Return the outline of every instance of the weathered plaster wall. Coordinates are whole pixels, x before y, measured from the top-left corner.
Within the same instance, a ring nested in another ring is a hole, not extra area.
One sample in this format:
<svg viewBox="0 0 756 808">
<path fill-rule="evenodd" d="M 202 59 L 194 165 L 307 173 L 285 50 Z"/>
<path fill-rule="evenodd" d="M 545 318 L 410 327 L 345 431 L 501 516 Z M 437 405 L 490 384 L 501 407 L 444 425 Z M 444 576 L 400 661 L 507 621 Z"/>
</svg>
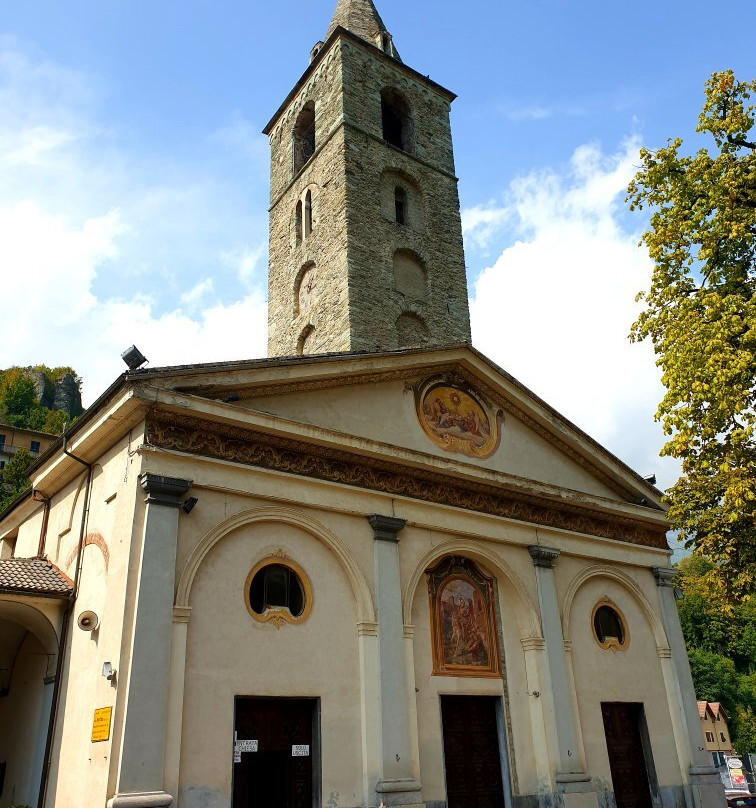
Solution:
<svg viewBox="0 0 756 808">
<path fill-rule="evenodd" d="M 192 586 L 190 602 L 192 609 L 188 635 L 182 744 L 180 801 L 186 808 L 228 806 L 231 792 L 234 695 L 319 697 L 321 713 L 322 801 L 343 807 L 362 804 L 362 786 L 360 678 L 357 651 L 356 614 L 353 595 L 343 571 L 333 554 L 316 537 L 292 525 L 271 522 L 244 526 L 223 537 L 204 559 Z M 243 599 L 247 574 L 257 562 L 281 550 L 304 568 L 313 584 L 312 612 L 304 624 L 277 627 L 253 620 Z"/>
<path fill-rule="evenodd" d="M 78 596 L 74 612 L 74 622 L 69 632 L 55 739 L 57 752 L 52 759 L 47 805 L 62 805 L 74 794 L 85 804 L 97 804 L 112 790 L 117 762 L 118 731 L 124 719 L 118 697 L 127 675 L 129 658 L 128 631 L 124 625 L 130 607 L 128 570 L 138 561 L 139 543 L 134 541 L 135 518 L 140 512 L 138 475 L 141 462 L 139 455 L 129 456 L 129 441 L 124 439 L 103 454 L 94 467 L 84 550 L 82 554 Z M 84 478 L 79 478 L 53 499 L 48 537 L 49 554 L 72 579 L 75 575 L 80 527 L 85 495 Z M 91 743 L 92 722 L 95 708 L 113 707 L 110 740 Z M 81 612 L 92 610 L 101 618 L 99 628 L 91 632 L 81 631 L 75 622 Z M 108 660 L 118 672 L 115 684 L 102 677 L 102 666 Z M 132 443 L 138 444 L 140 437 L 135 431 Z"/>
</svg>

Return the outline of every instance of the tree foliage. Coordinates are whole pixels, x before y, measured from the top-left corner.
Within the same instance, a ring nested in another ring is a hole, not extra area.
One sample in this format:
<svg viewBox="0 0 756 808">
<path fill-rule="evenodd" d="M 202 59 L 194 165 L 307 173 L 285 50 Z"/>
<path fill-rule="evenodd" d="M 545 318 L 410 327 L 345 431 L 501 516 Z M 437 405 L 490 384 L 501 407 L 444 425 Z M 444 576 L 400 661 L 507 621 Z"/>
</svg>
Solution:
<svg viewBox="0 0 756 808">
<path fill-rule="evenodd" d="M 756 139 L 750 134 L 754 124 L 754 106 L 747 103 L 756 90 L 756 81 L 738 82 L 731 70 L 713 74 L 706 84 L 705 102 L 696 131 L 712 136 L 715 148 L 711 154 L 704 148 L 691 155 L 682 153 L 682 139 L 676 138 L 657 151 L 641 150 L 642 166 L 627 190 L 631 209 L 651 208 L 650 226 L 643 238 L 654 264 L 650 289 L 638 296 L 646 305 L 632 329 L 633 340 L 651 338 L 667 391 L 656 412 L 669 438 L 662 453 L 682 460 L 682 478 L 668 491 L 669 517 L 686 541 L 719 565 L 729 599 L 749 597 L 756 585 L 756 269 Z"/>
<path fill-rule="evenodd" d="M 62 434 L 65 425 L 73 420 L 72 414 L 60 409 L 54 409 L 52 405 L 55 391 L 55 384 L 67 375 L 72 376 L 76 385 L 80 388 L 81 380 L 70 367 L 49 368 L 41 365 L 33 368 L 13 367 L 0 372 L 0 422 L 16 427 L 40 431 L 58 435 Z M 29 371 L 40 373 L 44 383 L 41 397 L 51 405 L 47 406 L 38 396 L 38 389 Z"/>
<path fill-rule="evenodd" d="M 18 496 L 30 486 L 30 482 L 25 472 L 31 461 L 31 457 L 27 449 L 19 449 L 8 462 L 5 467 L 0 473 L 0 513 Z"/>
<path fill-rule="evenodd" d="M 721 702 L 730 717 L 731 738 L 736 749 L 741 754 L 756 751 L 756 645 L 756 602 L 752 599 L 734 605 L 727 600 L 716 565 L 695 553 L 678 564 L 678 583 L 684 595 L 678 603 L 678 612 L 687 647 L 697 698 L 701 700 Z"/>
</svg>

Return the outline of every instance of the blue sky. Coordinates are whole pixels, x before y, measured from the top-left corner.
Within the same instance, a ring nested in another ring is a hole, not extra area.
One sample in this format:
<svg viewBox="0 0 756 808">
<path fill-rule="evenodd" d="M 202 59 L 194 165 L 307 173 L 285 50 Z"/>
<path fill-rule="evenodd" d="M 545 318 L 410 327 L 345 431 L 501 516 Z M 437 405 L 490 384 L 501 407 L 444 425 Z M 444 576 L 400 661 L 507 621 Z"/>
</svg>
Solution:
<svg viewBox="0 0 756 808">
<path fill-rule="evenodd" d="M 310 48 L 326 30 L 336 0 L 257 2 L 26 0 L 4 5 L 0 21 L 0 270 L 8 289 L 0 364 L 73 364 L 84 378 L 88 403 L 121 371 L 120 352 L 135 341 L 154 365 L 264 356 L 267 239 L 268 145 L 260 131 L 306 66 Z M 378 0 L 379 9 L 405 62 L 459 94 L 451 115 L 464 223 L 474 340 L 481 349 L 643 473 L 656 470 L 667 485 L 675 476 L 674 464 L 655 459 L 662 440 L 652 414 L 661 392 L 651 352 L 625 340 L 634 312 L 633 296 L 648 278 L 649 261 L 637 244 L 644 220 L 625 211 L 624 190 L 642 145 L 657 147 L 674 134 L 691 139 L 706 77 L 714 70 L 730 67 L 743 79 L 753 72 L 753 0 L 732 0 L 724 12 L 697 0 L 625 4 L 534 0 L 527 3 Z"/>
</svg>

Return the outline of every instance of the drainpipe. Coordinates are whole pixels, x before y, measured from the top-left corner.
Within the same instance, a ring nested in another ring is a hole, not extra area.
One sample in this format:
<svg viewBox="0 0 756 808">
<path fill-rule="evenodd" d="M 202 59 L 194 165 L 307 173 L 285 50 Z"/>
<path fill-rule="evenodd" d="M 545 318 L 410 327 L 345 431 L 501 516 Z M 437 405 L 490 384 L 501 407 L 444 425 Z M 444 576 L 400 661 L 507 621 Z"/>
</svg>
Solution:
<svg viewBox="0 0 756 808">
<path fill-rule="evenodd" d="M 46 497 L 42 498 L 43 506 L 43 516 L 38 548 L 37 556 L 41 558 L 44 554 L 49 518 L 51 502 L 49 498 Z M 40 492 L 33 492 L 31 497 L 33 497 Z"/>
<path fill-rule="evenodd" d="M 60 687 L 63 669 L 63 661 L 72 616 L 78 592 L 80 574 L 82 565 L 83 545 L 86 534 L 89 512 L 93 466 L 70 452 L 67 448 L 67 436 L 64 431 L 62 449 L 63 453 L 86 468 L 85 494 L 79 535 L 77 559 L 73 582 L 73 589 L 68 599 L 63 618 L 52 701 L 44 757 L 37 808 L 43 808 L 47 791 L 49 770 L 51 765 L 52 749 L 60 696 Z M 50 504 L 48 499 L 47 505 L 48 509 Z"/>
</svg>

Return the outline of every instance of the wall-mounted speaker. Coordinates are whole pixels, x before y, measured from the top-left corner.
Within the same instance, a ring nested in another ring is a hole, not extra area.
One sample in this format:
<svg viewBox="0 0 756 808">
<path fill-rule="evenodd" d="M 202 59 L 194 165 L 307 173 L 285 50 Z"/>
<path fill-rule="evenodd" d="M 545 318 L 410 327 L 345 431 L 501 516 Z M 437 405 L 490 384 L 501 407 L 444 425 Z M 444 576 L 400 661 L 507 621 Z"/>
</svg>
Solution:
<svg viewBox="0 0 756 808">
<path fill-rule="evenodd" d="M 95 630 L 99 627 L 99 616 L 93 611 L 84 611 L 78 616 L 77 624 L 80 629 L 87 632 L 91 632 Z"/>
</svg>

